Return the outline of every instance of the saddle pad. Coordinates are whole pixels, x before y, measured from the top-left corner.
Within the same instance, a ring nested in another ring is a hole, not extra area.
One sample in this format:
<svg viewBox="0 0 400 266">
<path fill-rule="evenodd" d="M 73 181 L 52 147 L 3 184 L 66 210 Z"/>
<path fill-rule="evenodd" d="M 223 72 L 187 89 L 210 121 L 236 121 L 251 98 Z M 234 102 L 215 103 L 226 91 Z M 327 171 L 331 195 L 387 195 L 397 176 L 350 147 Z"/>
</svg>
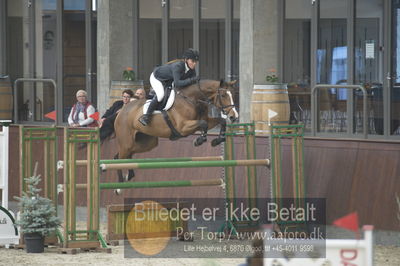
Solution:
<svg viewBox="0 0 400 266">
<path fill-rule="evenodd" d="M 163 110 L 168 111 L 172 106 L 174 102 L 175 98 L 175 92 L 176 91 L 172 90 L 165 106 L 163 109 Z M 146 113 L 148 108 L 151 101 L 151 98 L 150 100 L 146 100 L 146 102 L 143 106 L 143 113 Z M 157 110 L 155 110 L 153 114 L 161 113 L 161 111 Z"/>
</svg>

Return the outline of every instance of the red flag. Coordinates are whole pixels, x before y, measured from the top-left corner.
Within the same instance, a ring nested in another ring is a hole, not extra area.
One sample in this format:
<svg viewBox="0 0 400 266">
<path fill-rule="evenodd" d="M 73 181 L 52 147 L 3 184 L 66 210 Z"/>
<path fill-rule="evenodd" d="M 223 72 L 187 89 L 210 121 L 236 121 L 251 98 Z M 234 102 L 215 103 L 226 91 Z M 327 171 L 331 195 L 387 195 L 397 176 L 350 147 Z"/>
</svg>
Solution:
<svg viewBox="0 0 400 266">
<path fill-rule="evenodd" d="M 50 112 L 46 114 L 45 113 L 45 117 L 55 121 L 56 119 L 56 111 L 51 111 L 53 112 Z"/>
<path fill-rule="evenodd" d="M 95 112 L 94 114 L 90 115 L 90 117 L 97 121 L 99 120 L 99 112 Z"/>
<path fill-rule="evenodd" d="M 359 233 L 359 224 L 357 211 L 349 214 L 334 221 L 333 224 L 336 226 L 343 228 Z"/>
</svg>

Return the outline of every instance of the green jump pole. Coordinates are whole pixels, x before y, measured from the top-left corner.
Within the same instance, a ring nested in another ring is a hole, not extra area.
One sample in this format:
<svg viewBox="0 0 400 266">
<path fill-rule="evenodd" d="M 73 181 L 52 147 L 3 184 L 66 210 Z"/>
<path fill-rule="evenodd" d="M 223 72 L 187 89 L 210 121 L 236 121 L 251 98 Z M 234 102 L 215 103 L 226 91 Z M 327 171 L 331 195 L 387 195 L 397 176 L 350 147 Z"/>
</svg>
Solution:
<svg viewBox="0 0 400 266">
<path fill-rule="evenodd" d="M 146 188 L 150 188 L 173 187 L 181 187 L 204 186 L 213 186 L 224 185 L 224 181 L 221 179 L 209 179 L 205 180 L 187 180 L 165 181 L 160 181 L 138 182 L 112 183 L 100 183 L 100 189 L 125 189 Z M 87 184 L 76 184 L 76 189 L 87 189 Z"/>
<path fill-rule="evenodd" d="M 166 158 L 151 158 L 129 159 L 122 159 L 104 160 L 100 160 L 100 164 L 110 164 L 131 163 L 139 163 L 160 162 L 173 162 L 194 161 L 222 161 L 224 157 L 220 156 L 210 156 L 206 157 L 188 157 Z M 86 165 L 87 161 L 85 160 L 78 160 L 76 161 L 77 165 Z"/>
<path fill-rule="evenodd" d="M 134 159 L 124 159 L 104 160 L 100 160 L 100 164 L 110 164 L 129 163 L 140 163 L 145 162 L 143 163 L 150 162 L 173 162 L 194 161 L 222 161 L 224 157 L 220 156 L 210 156 L 206 157 L 187 157 L 167 158 L 154 158 Z"/>
<path fill-rule="evenodd" d="M 271 160 L 267 159 L 260 159 L 258 160 L 234 160 L 212 161 L 199 161 L 177 162 L 165 162 L 143 163 L 133 163 L 111 164 L 101 164 L 100 166 L 103 170 L 116 169 L 146 169 L 169 168 L 182 168 L 205 167 L 213 167 L 236 166 L 262 165 L 268 166 Z"/>
</svg>

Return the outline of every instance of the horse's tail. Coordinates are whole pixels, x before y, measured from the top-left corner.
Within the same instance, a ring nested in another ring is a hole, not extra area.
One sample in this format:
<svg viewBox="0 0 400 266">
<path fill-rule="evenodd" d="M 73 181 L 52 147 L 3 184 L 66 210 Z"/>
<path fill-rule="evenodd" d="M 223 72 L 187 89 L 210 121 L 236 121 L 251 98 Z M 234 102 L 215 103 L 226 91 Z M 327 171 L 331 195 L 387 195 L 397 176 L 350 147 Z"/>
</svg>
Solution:
<svg viewBox="0 0 400 266">
<path fill-rule="evenodd" d="M 115 131 L 114 124 L 117 114 L 115 114 L 104 120 L 102 127 L 100 129 L 100 140 L 102 144 L 105 140 L 107 140 L 112 136 Z"/>
</svg>

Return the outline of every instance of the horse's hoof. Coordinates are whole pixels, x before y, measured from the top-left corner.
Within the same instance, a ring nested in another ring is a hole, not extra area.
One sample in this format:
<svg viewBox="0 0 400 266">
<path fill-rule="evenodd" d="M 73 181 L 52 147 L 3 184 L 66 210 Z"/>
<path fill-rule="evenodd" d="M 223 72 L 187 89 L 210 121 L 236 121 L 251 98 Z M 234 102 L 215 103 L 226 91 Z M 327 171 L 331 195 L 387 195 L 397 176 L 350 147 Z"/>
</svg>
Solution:
<svg viewBox="0 0 400 266">
<path fill-rule="evenodd" d="M 122 193 L 121 189 L 115 189 L 114 192 L 116 195 L 121 195 L 121 191 Z"/>
<path fill-rule="evenodd" d="M 201 136 L 197 138 L 196 138 L 193 143 L 195 147 L 202 145 L 203 143 L 207 141 L 207 138 L 202 136 Z"/>
<path fill-rule="evenodd" d="M 215 138 L 217 139 L 213 139 L 211 142 L 211 146 L 214 147 L 222 143 L 223 142 L 225 142 L 225 138 Z"/>
<path fill-rule="evenodd" d="M 213 139 L 211 142 L 211 146 L 214 147 L 220 144 L 221 142 L 220 143 L 219 139 Z"/>
<path fill-rule="evenodd" d="M 125 182 L 131 181 L 134 177 L 134 175 L 130 175 L 128 173 L 125 177 Z"/>
<path fill-rule="evenodd" d="M 199 145 L 197 140 L 196 138 L 193 142 L 193 146 L 196 147 L 200 145 L 200 143 Z"/>
</svg>

